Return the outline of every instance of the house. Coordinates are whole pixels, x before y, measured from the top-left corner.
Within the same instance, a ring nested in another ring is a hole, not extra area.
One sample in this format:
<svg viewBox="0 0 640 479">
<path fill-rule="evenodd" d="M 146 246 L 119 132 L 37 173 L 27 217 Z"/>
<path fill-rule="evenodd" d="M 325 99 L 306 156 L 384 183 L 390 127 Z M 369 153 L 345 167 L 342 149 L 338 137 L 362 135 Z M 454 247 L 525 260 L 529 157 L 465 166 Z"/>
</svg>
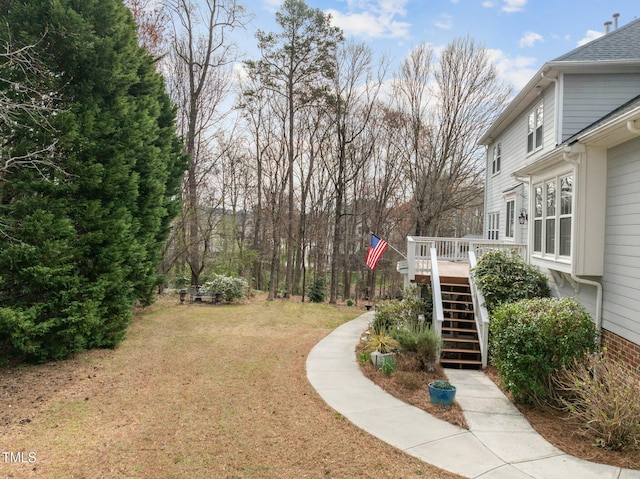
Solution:
<svg viewBox="0 0 640 479">
<path fill-rule="evenodd" d="M 407 260 L 398 263 L 398 271 L 404 274 L 405 283 L 430 283 L 434 299 L 434 324 L 445 341 L 443 358 L 453 366 L 486 365 L 488 318 L 468 273 L 469 266 L 452 263 L 466 263 L 469 252 L 475 257 L 487 248 L 518 248 L 524 258 L 545 273 L 555 296 L 577 298 L 590 313 L 609 352 L 637 367 L 640 363 L 640 18 L 618 28 L 543 65 L 500 115 L 478 142 L 486 147 L 485 215 L 483 240 L 408 237 Z"/>
<path fill-rule="evenodd" d="M 555 295 L 562 297 L 576 297 L 588 310 L 601 333 L 602 343 L 611 353 L 637 367 L 640 363 L 640 18 L 545 64 L 506 108 L 479 141 L 487 147 L 484 238 L 526 244 L 528 260 L 548 275 Z"/>
</svg>

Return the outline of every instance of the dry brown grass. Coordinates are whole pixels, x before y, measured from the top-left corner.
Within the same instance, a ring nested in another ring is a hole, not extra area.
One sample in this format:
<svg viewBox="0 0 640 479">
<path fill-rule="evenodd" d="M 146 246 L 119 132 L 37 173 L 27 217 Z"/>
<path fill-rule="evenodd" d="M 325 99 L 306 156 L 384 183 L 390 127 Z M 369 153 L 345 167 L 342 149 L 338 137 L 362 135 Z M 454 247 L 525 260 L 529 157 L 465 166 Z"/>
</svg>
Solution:
<svg viewBox="0 0 640 479">
<path fill-rule="evenodd" d="M 5 463 L 0 455 L 0 477 L 75 478 L 331 478 L 391 477 L 396 478 L 450 478 L 459 477 L 429 466 L 385 444 L 355 427 L 325 404 L 306 380 L 305 363 L 309 350 L 335 327 L 361 313 L 355 309 L 287 302 L 254 301 L 241 306 L 180 305 L 172 298 L 137 314 L 126 341 L 115 351 L 90 351 L 70 360 L 41 366 L 24 366 L 0 369 L 0 452 L 36 452 L 36 463 Z"/>
</svg>

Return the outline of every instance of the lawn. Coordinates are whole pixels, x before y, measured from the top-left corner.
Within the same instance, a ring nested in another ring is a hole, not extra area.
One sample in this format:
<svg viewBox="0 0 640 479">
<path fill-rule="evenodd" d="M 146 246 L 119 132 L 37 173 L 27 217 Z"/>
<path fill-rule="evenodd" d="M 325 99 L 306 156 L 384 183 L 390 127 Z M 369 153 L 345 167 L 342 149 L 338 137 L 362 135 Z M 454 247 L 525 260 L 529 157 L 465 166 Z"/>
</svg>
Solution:
<svg viewBox="0 0 640 479">
<path fill-rule="evenodd" d="M 278 301 L 268 302 L 257 299 L 239 306 L 181 305 L 171 297 L 137 313 L 127 338 L 118 349 L 85 352 L 70 360 L 44 365 L 0 369 L 0 454 L 0 468 L 0 477 L 75 478 L 370 478 L 453 478 L 457 476 L 434 468 L 396 450 L 352 425 L 324 403 L 306 379 L 305 360 L 312 347 L 334 328 L 363 312 L 352 308 Z"/>
</svg>

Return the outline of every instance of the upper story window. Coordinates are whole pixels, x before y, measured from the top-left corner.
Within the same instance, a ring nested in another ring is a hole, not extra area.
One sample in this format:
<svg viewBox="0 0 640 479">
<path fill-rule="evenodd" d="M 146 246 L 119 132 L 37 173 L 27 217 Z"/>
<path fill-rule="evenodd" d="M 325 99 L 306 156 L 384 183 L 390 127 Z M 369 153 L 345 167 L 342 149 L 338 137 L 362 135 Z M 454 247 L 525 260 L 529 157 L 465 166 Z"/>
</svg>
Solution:
<svg viewBox="0 0 640 479">
<path fill-rule="evenodd" d="M 490 240 L 499 240 L 499 213 L 490 213 L 488 216 L 488 228 L 487 226 L 488 238 Z"/>
<path fill-rule="evenodd" d="M 573 175 L 567 175 L 550 179 L 534 186 L 534 197 L 533 242 L 533 251 L 546 257 L 570 257 L 571 253 L 572 207 L 573 197 Z"/>
<path fill-rule="evenodd" d="M 542 146 L 543 140 L 543 131 L 544 117 L 543 104 L 541 103 L 536 106 L 534 110 L 529 113 L 528 118 L 527 147 L 527 153 L 534 151 Z"/>
<path fill-rule="evenodd" d="M 501 164 L 501 143 L 499 143 L 493 147 L 492 166 L 492 174 L 496 174 L 500 172 Z"/>
</svg>

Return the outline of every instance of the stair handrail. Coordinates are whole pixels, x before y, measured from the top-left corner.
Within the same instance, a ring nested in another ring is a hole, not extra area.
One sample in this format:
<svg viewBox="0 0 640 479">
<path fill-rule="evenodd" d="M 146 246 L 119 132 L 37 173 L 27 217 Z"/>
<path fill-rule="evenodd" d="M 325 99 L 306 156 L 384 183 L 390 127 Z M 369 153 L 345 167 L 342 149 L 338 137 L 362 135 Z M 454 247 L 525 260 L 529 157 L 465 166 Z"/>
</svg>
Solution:
<svg viewBox="0 0 640 479">
<path fill-rule="evenodd" d="M 483 369 L 487 367 L 488 359 L 488 345 L 489 325 L 490 319 L 483 294 L 477 287 L 472 274 L 470 272 L 469 277 L 469 283 L 474 309 L 474 316 L 478 333 Z M 474 250 L 470 249 L 468 253 L 469 259 L 469 266 L 471 271 L 477 264 L 477 259 Z"/>
<path fill-rule="evenodd" d="M 433 319 L 432 324 L 435 331 L 440 338 L 442 335 L 442 325 L 444 321 L 444 315 L 442 303 L 442 297 L 437 257 L 437 251 L 435 247 L 430 248 L 431 270 L 432 301 L 433 305 Z M 437 361 L 439 364 L 439 356 Z"/>
</svg>

